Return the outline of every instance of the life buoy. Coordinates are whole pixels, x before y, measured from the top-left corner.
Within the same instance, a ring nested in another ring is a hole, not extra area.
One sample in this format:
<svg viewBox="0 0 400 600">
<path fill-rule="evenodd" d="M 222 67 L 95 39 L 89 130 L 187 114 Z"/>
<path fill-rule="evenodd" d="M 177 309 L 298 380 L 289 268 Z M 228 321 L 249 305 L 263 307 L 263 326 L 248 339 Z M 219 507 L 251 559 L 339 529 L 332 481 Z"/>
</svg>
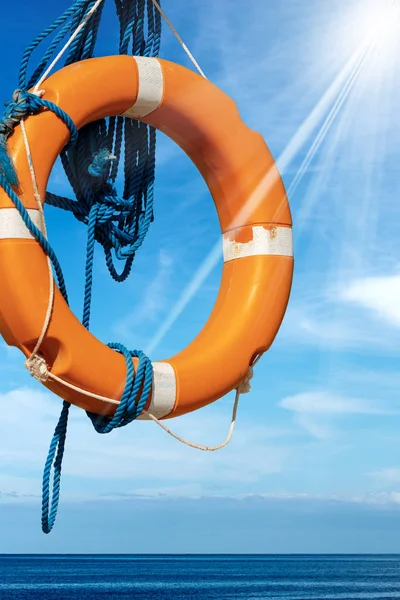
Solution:
<svg viewBox="0 0 400 600">
<path fill-rule="evenodd" d="M 167 61 L 153 58 L 120 56 L 91 59 L 64 68 L 43 82 L 44 98 L 57 104 L 71 117 L 78 129 L 96 119 L 120 115 L 142 120 L 167 134 L 188 154 L 204 177 L 215 203 L 223 236 L 224 265 L 221 286 L 214 308 L 204 328 L 189 346 L 170 359 L 153 363 L 154 375 L 152 393 L 146 409 L 159 418 L 177 416 L 195 410 L 216 400 L 238 386 L 245 376 L 254 357 L 270 347 L 279 329 L 288 303 L 293 273 L 293 254 L 290 210 L 282 181 L 272 157 L 261 135 L 251 130 L 242 122 L 234 102 L 212 83 L 183 67 Z M 87 331 L 71 311 L 56 287 L 51 321 L 40 351 L 56 381 L 50 377 L 45 384 L 49 389 L 71 403 L 98 414 L 113 414 L 124 389 L 126 365 L 123 357 L 102 343 Z M 41 332 L 48 304 L 48 271 L 47 258 L 38 243 L 33 239 L 6 193 L 0 189 L 0 331 L 8 344 L 16 346 L 28 357 L 31 353 Z M 45 110 L 25 120 L 40 195 L 44 198 L 49 174 L 57 157 L 69 138 L 68 128 L 51 112 Z M 38 228 L 40 224 L 20 125 L 7 142 L 19 177 L 21 200 Z M 73 388 L 90 391 L 91 398 Z"/>
</svg>

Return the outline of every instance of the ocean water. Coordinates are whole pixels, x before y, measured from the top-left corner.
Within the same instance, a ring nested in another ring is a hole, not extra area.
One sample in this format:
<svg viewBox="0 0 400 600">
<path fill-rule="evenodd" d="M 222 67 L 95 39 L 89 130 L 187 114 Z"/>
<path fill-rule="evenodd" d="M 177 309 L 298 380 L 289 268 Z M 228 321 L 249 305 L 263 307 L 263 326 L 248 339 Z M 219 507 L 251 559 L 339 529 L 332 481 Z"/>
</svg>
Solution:
<svg viewBox="0 0 400 600">
<path fill-rule="evenodd" d="M 61 600 L 112 600 L 127 599 L 166 600 L 179 599 L 206 600 L 267 599 L 304 600 L 342 600 L 391 599 L 400 598 L 400 556 L 306 556 L 230 556 L 226 555 L 204 556 L 143 555 L 123 556 L 54 555 L 48 556 L 2 556 L 0 558 L 0 600 L 48 599 Z"/>
</svg>

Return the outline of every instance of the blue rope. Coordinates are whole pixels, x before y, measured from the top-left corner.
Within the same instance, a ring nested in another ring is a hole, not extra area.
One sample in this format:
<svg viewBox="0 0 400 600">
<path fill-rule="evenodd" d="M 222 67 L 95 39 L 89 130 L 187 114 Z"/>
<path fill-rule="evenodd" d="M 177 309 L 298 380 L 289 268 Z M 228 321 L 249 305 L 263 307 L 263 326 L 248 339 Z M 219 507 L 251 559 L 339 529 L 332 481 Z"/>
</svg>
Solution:
<svg viewBox="0 0 400 600">
<path fill-rule="evenodd" d="M 77 200 L 73 200 L 47 192 L 46 203 L 71 213 L 88 228 L 87 238 L 83 316 L 82 323 L 89 329 L 92 293 L 95 241 L 102 245 L 108 270 L 115 281 L 123 281 L 129 276 L 135 255 L 142 244 L 153 219 L 156 135 L 153 127 L 121 117 L 113 117 L 88 124 L 78 132 L 70 117 L 56 105 L 28 91 L 42 76 L 58 46 L 66 36 L 72 33 L 94 5 L 96 0 L 75 0 L 72 5 L 28 46 L 22 57 L 19 76 L 19 87 L 6 107 L 5 115 L 0 121 L 0 184 L 13 202 L 31 233 L 51 260 L 59 288 L 67 303 L 68 297 L 62 270 L 54 251 L 39 229 L 35 226 L 17 194 L 18 179 L 12 160 L 7 153 L 7 140 L 21 120 L 44 110 L 50 110 L 65 123 L 71 134 L 70 141 L 61 154 L 62 163 Z M 96 431 L 106 433 L 130 423 L 142 412 L 149 398 L 153 379 L 152 362 L 140 351 L 130 351 L 120 344 L 114 343 L 108 346 L 124 356 L 126 363 L 126 386 L 113 418 L 87 413 Z M 161 17 L 151 0 L 114 0 L 120 27 L 119 53 L 158 57 L 161 37 Z M 62 462 L 64 453 L 70 403 L 64 401 L 60 417 L 55 429 L 44 468 L 42 494 L 42 531 L 49 534 L 54 525 L 59 505 Z M 104 2 L 78 34 L 69 49 L 65 65 L 93 57 Z M 53 33 L 54 37 L 32 75 L 28 76 L 29 63 L 34 50 Z M 123 154 L 125 184 L 121 199 L 118 195 L 116 181 Z M 114 263 L 115 259 L 124 262 L 122 271 L 118 272 Z M 131 360 L 136 356 L 139 360 L 136 373 Z"/>
<path fill-rule="evenodd" d="M 153 381 L 153 373 L 151 361 L 143 352 L 134 350 L 130 351 L 121 344 L 117 343 L 111 343 L 107 345 L 125 357 L 127 371 L 126 384 L 123 394 L 113 417 L 111 418 L 87 412 L 87 415 L 90 419 L 96 432 L 104 434 L 109 433 L 116 428 L 126 426 L 139 416 L 146 404 L 149 398 Z M 64 401 L 61 413 L 50 446 L 44 469 L 42 488 L 42 531 L 49 534 L 54 525 L 57 514 L 60 495 L 61 473 L 69 415 L 70 403 Z M 131 357 L 139 357 L 139 362 L 136 374 Z M 50 503 L 51 472 L 53 465 L 54 470 L 53 479 L 53 490 Z"/>
<path fill-rule="evenodd" d="M 47 458 L 45 464 L 42 485 L 42 531 L 49 534 L 54 525 L 57 514 L 60 492 L 62 463 L 66 438 L 70 403 L 63 401 L 63 406 L 50 446 Z M 51 473 L 54 462 L 53 487 L 53 494 L 50 502 Z"/>
<path fill-rule="evenodd" d="M 6 103 L 6 109 L 0 123 L 0 172 L 5 178 L 8 184 L 15 188 L 18 187 L 18 180 L 13 163 L 7 152 L 7 139 L 12 133 L 16 125 L 25 117 L 38 113 L 41 109 L 45 108 L 53 112 L 57 117 L 61 119 L 68 128 L 71 136 L 67 148 L 73 147 L 76 143 L 78 138 L 78 132 L 71 118 L 59 107 L 55 104 L 25 90 L 19 89 L 14 92 L 12 99 Z"/>
<path fill-rule="evenodd" d="M 149 398 L 153 379 L 153 373 L 151 361 L 142 351 L 129 351 L 121 343 L 111 343 L 107 345 L 125 357 L 127 371 L 126 384 L 122 397 L 112 419 L 89 412 L 87 413 L 95 429 L 99 433 L 106 434 L 117 428 L 122 427 L 130 423 L 140 415 L 144 408 Z M 131 357 L 137 357 L 139 361 L 136 375 Z"/>
</svg>

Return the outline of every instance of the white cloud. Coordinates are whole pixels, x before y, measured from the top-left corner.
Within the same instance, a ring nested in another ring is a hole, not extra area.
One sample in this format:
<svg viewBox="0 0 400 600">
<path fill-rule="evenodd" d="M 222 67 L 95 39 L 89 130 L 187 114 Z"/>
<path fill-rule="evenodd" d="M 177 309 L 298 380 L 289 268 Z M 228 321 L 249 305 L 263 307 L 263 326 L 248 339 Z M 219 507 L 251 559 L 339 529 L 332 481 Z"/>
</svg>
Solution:
<svg viewBox="0 0 400 600">
<path fill-rule="evenodd" d="M 379 318 L 392 325 L 400 328 L 400 275 L 388 275 L 377 277 L 367 277 L 354 280 L 341 289 L 339 298 L 343 301 L 369 310 L 372 315 Z"/>
<path fill-rule="evenodd" d="M 391 414 L 391 411 L 385 410 L 376 406 L 368 400 L 357 398 L 350 398 L 332 394 L 326 391 L 307 392 L 289 396 L 280 401 L 280 407 L 299 413 L 318 414 L 328 415 L 349 414 Z"/>
<path fill-rule="evenodd" d="M 347 397 L 332 393 L 328 391 L 320 390 L 322 391 L 310 391 L 288 396 L 280 401 L 279 406 L 293 412 L 293 422 L 315 438 L 322 441 L 329 440 L 337 436 L 339 431 L 335 424 L 338 418 L 353 415 L 383 415 L 396 414 L 396 412 L 379 406 L 368 400 L 360 398 Z"/>
<path fill-rule="evenodd" d="M 398 354 L 400 338 L 400 275 L 386 275 L 374 277 L 350 278 L 345 276 L 339 285 L 334 286 L 330 285 L 321 294 L 321 283 L 316 275 L 313 281 L 308 281 L 304 285 L 310 293 L 304 298 L 298 293 L 288 310 L 281 333 L 282 339 L 290 340 L 293 345 L 293 338 L 298 343 L 334 350 L 338 352 L 349 349 L 372 353 L 387 351 Z"/>
<path fill-rule="evenodd" d="M 349 319 L 341 314 L 338 315 L 335 307 L 324 301 L 322 301 L 318 306 L 312 305 L 291 306 L 286 317 L 284 330 L 285 336 L 291 338 L 295 337 L 297 341 L 308 343 L 317 346 L 327 347 L 340 350 L 346 347 L 356 346 L 369 340 L 369 332 L 361 327 L 358 327 L 354 320 Z"/>
<path fill-rule="evenodd" d="M 384 482 L 394 484 L 400 484 L 400 468 L 383 468 L 379 470 L 369 473 L 369 475 Z"/>
<path fill-rule="evenodd" d="M 301 492 L 296 493 L 282 491 L 284 492 L 273 492 L 257 494 L 246 494 L 234 496 L 241 499 L 256 498 L 262 498 L 266 500 L 299 501 L 310 502 L 314 501 L 321 502 L 333 502 L 355 504 L 378 505 L 383 505 L 400 504 L 400 493 L 395 491 L 386 492 L 388 491 L 354 494 L 313 494 Z"/>
<path fill-rule="evenodd" d="M 157 494 L 159 490 L 179 486 L 199 486 L 203 493 L 211 490 L 242 486 L 252 482 L 256 482 L 273 473 L 280 473 L 291 449 L 277 438 L 287 436 L 287 431 L 239 422 L 233 440 L 228 447 L 217 453 L 200 452 L 179 444 L 153 423 L 139 421 L 105 436 L 95 433 L 84 412 L 72 407 L 63 467 L 63 474 L 73 483 L 68 488 L 73 495 L 79 490 L 81 496 L 90 493 L 97 494 L 112 491 L 154 489 Z M 22 388 L 0 395 L 0 404 L 2 415 L 0 422 L 0 491 L 40 494 L 40 481 L 43 465 L 61 406 L 61 401 L 46 392 L 36 389 Z M 210 407 L 210 409 L 180 418 L 169 425 L 187 439 L 209 444 L 218 443 L 226 434 L 230 419 L 229 408 L 224 415 L 220 408 Z M 15 478 L 17 474 L 21 478 L 19 486 Z M 14 473 L 13 480 L 9 480 L 10 473 Z"/>
<path fill-rule="evenodd" d="M 209 496 L 237 497 L 247 490 L 270 489 L 269 476 L 282 473 L 301 447 L 292 444 L 294 429 L 266 427 L 239 419 L 237 430 L 230 445 L 219 453 L 204 453 L 183 446 L 168 436 L 152 423 L 138 422 L 105 436 L 98 435 L 93 430 L 83 411 L 73 408 L 69 428 L 63 470 L 64 480 L 62 493 L 65 500 L 79 501 L 102 497 L 106 500 L 117 497 L 134 496 L 155 498 L 172 497 L 199 498 Z M 0 424 L 0 502 L 35 501 L 40 497 L 42 469 L 61 404 L 58 399 L 39 389 L 24 388 L 0 395 L 2 417 Z M 294 412 L 296 422 L 318 439 L 326 439 L 332 436 L 331 424 L 322 419 L 349 412 L 344 398 L 325 394 L 325 409 L 321 412 L 315 396 L 302 394 L 285 398 L 281 405 Z M 224 438 L 229 420 L 229 410 L 225 402 L 223 408 L 215 407 L 172 421 L 169 425 L 180 434 L 194 441 L 213 444 Z M 375 407 L 353 398 L 352 412 L 376 414 Z M 386 483 L 395 484 L 400 482 L 400 470 L 382 470 Z M 400 502 L 400 493 L 394 491 L 391 496 L 369 498 L 368 502 Z M 283 492 L 272 492 L 266 494 L 281 497 Z M 284 495 L 293 496 L 288 490 Z"/>
<path fill-rule="evenodd" d="M 168 497 L 169 498 L 179 498 L 198 499 L 203 496 L 203 489 L 201 484 L 194 483 L 185 484 L 172 486 L 167 486 L 139 488 L 131 492 L 127 492 L 123 494 L 105 494 L 101 497 L 108 499 L 123 498 L 140 498 L 159 499 Z"/>
<path fill-rule="evenodd" d="M 333 429 L 324 420 L 317 416 L 312 414 L 302 413 L 297 413 L 294 418 L 294 422 L 304 429 L 310 434 L 317 439 L 321 440 L 325 440 L 329 439 L 333 437 L 334 433 Z"/>
<path fill-rule="evenodd" d="M 41 489 L 41 483 L 37 477 L 29 477 L 15 476 L 0 471 L 0 504 L 8 503 L 38 501 L 40 497 Z"/>
<path fill-rule="evenodd" d="M 353 494 L 324 494 L 301 492 L 277 491 L 254 493 L 231 494 L 231 495 L 222 494 L 204 495 L 198 486 L 180 486 L 160 489 L 158 494 L 156 490 L 150 489 L 137 490 L 137 492 L 124 494 L 111 494 L 102 496 L 103 500 L 126 499 L 130 498 L 135 499 L 147 498 L 154 500 L 169 498 L 175 499 L 180 498 L 184 498 L 200 500 L 207 500 L 212 499 L 246 501 L 259 500 L 269 502 L 276 502 L 288 503 L 292 502 L 309 504 L 314 503 L 338 503 L 349 504 L 382 505 L 400 504 L 400 492 L 388 491 Z"/>
</svg>

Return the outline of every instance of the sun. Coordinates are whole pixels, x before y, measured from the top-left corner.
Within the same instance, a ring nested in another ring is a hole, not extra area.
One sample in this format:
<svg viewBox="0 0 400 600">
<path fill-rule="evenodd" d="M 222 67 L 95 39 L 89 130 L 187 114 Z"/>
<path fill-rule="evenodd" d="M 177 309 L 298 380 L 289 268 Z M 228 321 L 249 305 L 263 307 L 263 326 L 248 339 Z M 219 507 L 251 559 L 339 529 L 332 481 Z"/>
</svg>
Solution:
<svg viewBox="0 0 400 600">
<path fill-rule="evenodd" d="M 376 0 L 372 2 L 361 3 L 359 15 L 355 15 L 357 19 L 354 29 L 359 37 L 361 44 L 377 46 L 377 49 L 384 51 L 389 48 L 396 37 L 399 36 L 400 20 L 400 3 L 396 0 Z"/>
<path fill-rule="evenodd" d="M 400 29 L 400 0 L 353 0 L 349 1 L 343 0 L 332 9 L 331 25 L 325 29 L 324 36 L 320 36 L 319 47 L 322 55 L 334 62 L 349 59 L 353 54 L 368 55 L 369 69 L 374 64 L 374 69 L 384 63 L 395 63 L 395 55 L 399 52 Z"/>
</svg>

